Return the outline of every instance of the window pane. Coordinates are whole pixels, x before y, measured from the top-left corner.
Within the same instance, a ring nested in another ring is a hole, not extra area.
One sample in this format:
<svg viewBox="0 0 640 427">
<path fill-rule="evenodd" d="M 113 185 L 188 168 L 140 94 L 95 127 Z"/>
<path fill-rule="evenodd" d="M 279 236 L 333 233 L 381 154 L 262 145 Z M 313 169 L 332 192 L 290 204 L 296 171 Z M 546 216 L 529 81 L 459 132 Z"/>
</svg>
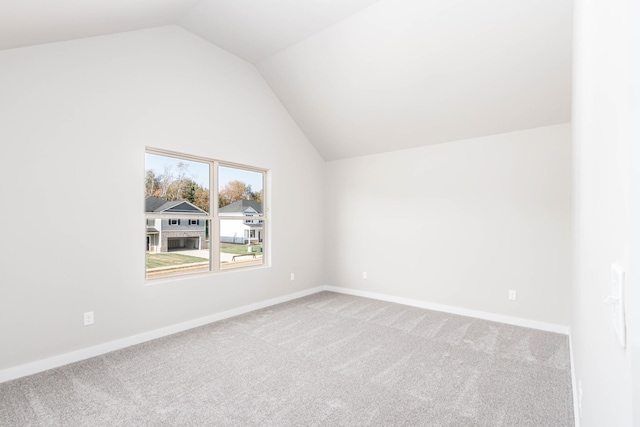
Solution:
<svg viewBox="0 0 640 427">
<path fill-rule="evenodd" d="M 264 222 L 266 221 L 263 202 L 266 172 L 247 166 L 229 166 L 222 162 L 151 149 L 145 155 L 145 178 L 146 278 L 182 275 L 197 272 L 208 272 L 231 268 L 263 265 Z M 216 206 L 220 217 L 226 219 L 214 218 L 210 206 Z M 211 261 L 212 252 L 221 256 Z M 216 188 L 210 188 L 211 181 L 216 182 Z"/>
<path fill-rule="evenodd" d="M 264 231 L 262 223 L 250 224 L 245 223 L 244 219 L 241 218 L 236 220 L 220 220 L 220 269 L 227 269 L 248 266 L 261 265 L 263 262 L 263 245 Z"/>
<path fill-rule="evenodd" d="M 262 216 L 263 210 L 263 173 L 243 169 L 224 166 L 219 166 L 219 214 L 225 216 L 230 215 L 235 216 L 239 215 L 258 216 Z"/>
<path fill-rule="evenodd" d="M 209 164 L 201 162 L 154 154 L 145 153 L 145 182 L 146 212 L 163 213 L 185 213 L 197 215 L 203 215 L 209 212 L 209 193 L 210 171 Z"/>
<path fill-rule="evenodd" d="M 189 220 L 178 220 L 171 218 L 165 219 L 146 219 L 146 278 L 154 278 L 178 274 L 198 272 L 205 272 L 210 270 L 208 232 L 208 221 L 201 219 L 199 224 L 189 224 Z"/>
</svg>

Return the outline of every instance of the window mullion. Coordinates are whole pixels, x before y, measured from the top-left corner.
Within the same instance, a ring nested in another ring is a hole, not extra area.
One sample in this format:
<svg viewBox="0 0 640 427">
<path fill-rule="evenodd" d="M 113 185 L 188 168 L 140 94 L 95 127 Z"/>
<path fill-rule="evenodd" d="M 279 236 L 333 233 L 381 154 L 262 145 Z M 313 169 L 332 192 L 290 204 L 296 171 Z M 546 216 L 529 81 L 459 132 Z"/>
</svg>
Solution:
<svg viewBox="0 0 640 427">
<path fill-rule="evenodd" d="M 218 173 L 219 165 L 219 161 L 212 161 L 211 166 L 212 172 L 210 178 L 210 212 L 212 213 L 213 217 L 210 224 L 210 264 L 212 271 L 216 272 L 221 270 L 220 261 L 220 223 L 218 209 L 219 192 L 218 188 L 219 178 Z"/>
</svg>

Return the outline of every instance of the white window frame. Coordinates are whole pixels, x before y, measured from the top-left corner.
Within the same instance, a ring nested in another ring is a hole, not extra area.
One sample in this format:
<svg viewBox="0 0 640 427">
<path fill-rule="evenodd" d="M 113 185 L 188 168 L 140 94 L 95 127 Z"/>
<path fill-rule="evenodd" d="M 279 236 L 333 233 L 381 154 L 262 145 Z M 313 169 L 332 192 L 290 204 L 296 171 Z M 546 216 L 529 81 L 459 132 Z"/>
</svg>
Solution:
<svg viewBox="0 0 640 427">
<path fill-rule="evenodd" d="M 209 214 L 198 215 L 198 218 L 209 222 L 209 271 L 203 272 L 176 272 L 163 276 L 151 278 L 147 277 L 145 264 L 145 281 L 150 282 L 172 279 L 231 272 L 262 268 L 270 266 L 270 251 L 268 245 L 270 233 L 269 227 L 268 184 L 268 178 L 269 170 L 253 166 L 196 156 L 178 152 L 150 147 L 145 147 L 145 153 L 176 158 L 182 160 L 192 161 L 209 164 Z M 219 166 L 245 170 L 262 174 L 262 201 L 263 211 L 260 219 L 263 224 L 262 253 L 262 264 L 222 269 L 220 259 L 220 232 L 222 220 L 247 220 L 256 218 L 245 215 L 240 216 L 220 215 L 218 211 L 219 187 Z M 177 213 L 165 214 L 144 212 L 145 219 L 180 219 L 193 220 L 193 214 L 181 214 Z"/>
</svg>

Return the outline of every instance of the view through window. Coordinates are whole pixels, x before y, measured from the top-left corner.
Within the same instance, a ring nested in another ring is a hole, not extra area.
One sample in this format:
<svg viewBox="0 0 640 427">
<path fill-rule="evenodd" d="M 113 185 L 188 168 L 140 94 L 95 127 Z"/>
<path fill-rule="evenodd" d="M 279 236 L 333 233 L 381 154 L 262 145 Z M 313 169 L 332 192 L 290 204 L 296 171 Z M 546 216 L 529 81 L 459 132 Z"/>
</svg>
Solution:
<svg viewBox="0 0 640 427">
<path fill-rule="evenodd" d="M 146 275 L 147 279 L 196 273 L 211 272 L 243 267 L 259 266 L 265 264 L 266 218 L 264 204 L 266 171 L 257 168 L 148 149 L 145 155 L 145 183 Z"/>
</svg>

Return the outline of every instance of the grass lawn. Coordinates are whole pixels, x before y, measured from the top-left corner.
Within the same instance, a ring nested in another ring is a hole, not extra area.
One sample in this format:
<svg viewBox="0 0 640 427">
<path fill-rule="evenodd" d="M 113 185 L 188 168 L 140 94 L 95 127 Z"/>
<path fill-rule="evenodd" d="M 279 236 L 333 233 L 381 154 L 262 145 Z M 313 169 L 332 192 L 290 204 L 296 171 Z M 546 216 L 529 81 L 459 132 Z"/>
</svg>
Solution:
<svg viewBox="0 0 640 427">
<path fill-rule="evenodd" d="M 190 256 L 174 253 L 151 253 L 153 254 L 146 253 L 146 268 L 148 269 L 153 268 L 188 264 L 202 262 L 208 260 L 198 257 Z"/>
<path fill-rule="evenodd" d="M 225 243 L 220 243 L 220 251 L 225 253 L 234 254 L 244 254 L 248 253 L 248 245 L 239 244 Z M 261 253 L 262 249 L 262 245 L 250 245 L 253 252 Z"/>
</svg>

